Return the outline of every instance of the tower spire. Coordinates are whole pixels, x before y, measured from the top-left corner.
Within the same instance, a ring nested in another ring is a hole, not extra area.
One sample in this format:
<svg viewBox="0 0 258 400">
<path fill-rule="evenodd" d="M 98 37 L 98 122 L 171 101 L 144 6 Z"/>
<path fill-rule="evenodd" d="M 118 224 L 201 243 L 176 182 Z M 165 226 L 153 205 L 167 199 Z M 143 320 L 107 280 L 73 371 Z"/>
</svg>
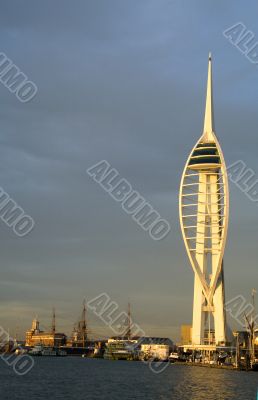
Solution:
<svg viewBox="0 0 258 400">
<path fill-rule="evenodd" d="M 213 105 L 213 98 L 212 77 L 212 62 L 211 53 L 209 53 L 208 68 L 207 90 L 206 99 L 205 115 L 204 122 L 203 138 L 205 142 L 208 141 L 206 142 L 214 141 L 214 133 L 215 129 L 214 126 Z"/>
</svg>

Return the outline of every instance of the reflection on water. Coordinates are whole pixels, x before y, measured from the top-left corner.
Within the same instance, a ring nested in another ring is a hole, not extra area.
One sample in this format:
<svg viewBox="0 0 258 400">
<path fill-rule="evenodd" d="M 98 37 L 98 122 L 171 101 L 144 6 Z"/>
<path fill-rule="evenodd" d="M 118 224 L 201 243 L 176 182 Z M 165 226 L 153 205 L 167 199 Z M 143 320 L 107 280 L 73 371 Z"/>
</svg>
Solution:
<svg viewBox="0 0 258 400">
<path fill-rule="evenodd" d="M 218 370 L 199 367 L 182 367 L 178 366 L 175 375 L 179 377 L 177 383 L 174 387 L 174 392 L 175 398 L 183 398 L 191 400 L 198 399 L 198 400 L 207 399 L 205 400 L 212 399 L 247 399 L 255 398 L 255 391 L 256 387 L 255 383 L 250 391 L 244 381 L 246 377 L 246 373 L 232 371 Z M 246 383 L 253 380 L 247 377 Z M 248 398 L 247 390 L 252 395 Z M 243 382 L 242 386 L 240 382 Z"/>
<path fill-rule="evenodd" d="M 57 399 L 68 400 L 80 400 L 84 399 L 95 400 L 144 400 L 252 400 L 257 400 L 258 372 L 243 372 L 220 370 L 209 368 L 171 365 L 161 374 L 155 374 L 144 364 L 140 362 L 112 361 L 76 358 L 65 357 L 67 358 L 35 358 L 35 366 L 29 374 L 23 377 L 15 375 L 13 371 L 0 360 L 0 400 L 53 400 Z"/>
</svg>

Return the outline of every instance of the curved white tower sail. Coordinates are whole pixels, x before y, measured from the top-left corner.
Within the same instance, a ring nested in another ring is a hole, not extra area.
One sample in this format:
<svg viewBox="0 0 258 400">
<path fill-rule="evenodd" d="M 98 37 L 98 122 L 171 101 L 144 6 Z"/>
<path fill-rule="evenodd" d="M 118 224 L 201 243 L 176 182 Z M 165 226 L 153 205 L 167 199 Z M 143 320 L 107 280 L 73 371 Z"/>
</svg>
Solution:
<svg viewBox="0 0 258 400">
<path fill-rule="evenodd" d="M 214 131 L 212 88 L 212 68 L 211 55 L 209 55 L 208 71 L 207 92 L 203 134 L 191 152 L 183 172 L 180 188 L 179 210 L 182 233 L 187 252 L 194 272 L 194 289 L 193 312 L 192 341 L 193 345 L 199 345 L 212 344 L 211 333 L 215 329 L 215 338 L 216 344 L 226 344 L 226 324 L 224 303 L 223 257 L 227 233 L 229 206 L 229 196 L 228 183 L 225 163 L 222 151 Z"/>
</svg>

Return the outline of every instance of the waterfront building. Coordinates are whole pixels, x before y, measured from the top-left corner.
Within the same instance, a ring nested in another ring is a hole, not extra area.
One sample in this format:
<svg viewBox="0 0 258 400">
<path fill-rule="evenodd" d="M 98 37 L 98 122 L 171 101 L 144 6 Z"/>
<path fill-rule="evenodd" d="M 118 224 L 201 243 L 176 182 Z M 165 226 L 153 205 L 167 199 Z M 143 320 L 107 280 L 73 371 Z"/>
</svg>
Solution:
<svg viewBox="0 0 258 400">
<path fill-rule="evenodd" d="M 173 349 L 173 343 L 170 339 L 166 338 L 152 337 L 147 337 L 143 338 L 140 338 L 139 342 L 140 344 L 140 358 L 145 359 L 149 359 L 158 360 L 162 361 L 167 360 L 170 354 Z"/>
<path fill-rule="evenodd" d="M 151 337 L 131 337 L 130 339 L 123 337 L 113 337 L 108 340 L 106 345 L 106 349 L 104 354 L 104 358 L 107 359 L 120 360 L 124 359 L 129 360 L 136 360 L 140 359 L 145 360 L 150 359 L 163 360 L 167 360 L 171 351 L 172 351 L 174 347 L 173 342 L 169 338 Z"/>
<path fill-rule="evenodd" d="M 221 147 L 215 134 L 213 110 L 212 81 L 212 64 L 211 57 L 209 54 L 206 103 L 203 134 L 190 153 L 183 172 L 180 188 L 179 205 L 180 222 L 183 238 L 189 259 L 194 272 L 194 289 L 192 335 L 192 346 L 208 346 L 213 344 L 207 344 L 207 330 L 210 332 L 214 331 L 216 346 L 222 346 L 226 344 L 226 319 L 224 307 L 224 284 L 223 257 L 227 234 L 229 205 L 229 194 L 226 167 Z"/>
<path fill-rule="evenodd" d="M 40 345 L 47 347 L 59 347 L 66 344 L 66 335 L 63 333 L 57 333 L 53 328 L 53 326 L 51 331 L 50 332 L 46 332 L 40 329 L 39 322 L 37 318 L 35 318 L 32 323 L 32 325 L 31 329 L 26 332 L 26 341 L 25 346 L 31 347 L 35 346 Z"/>
<path fill-rule="evenodd" d="M 192 326 L 190 325 L 182 325 L 181 328 L 181 345 L 187 345 L 192 343 Z"/>
<path fill-rule="evenodd" d="M 258 348 L 258 329 L 255 329 L 254 336 L 254 342 L 255 346 L 257 346 Z"/>
</svg>

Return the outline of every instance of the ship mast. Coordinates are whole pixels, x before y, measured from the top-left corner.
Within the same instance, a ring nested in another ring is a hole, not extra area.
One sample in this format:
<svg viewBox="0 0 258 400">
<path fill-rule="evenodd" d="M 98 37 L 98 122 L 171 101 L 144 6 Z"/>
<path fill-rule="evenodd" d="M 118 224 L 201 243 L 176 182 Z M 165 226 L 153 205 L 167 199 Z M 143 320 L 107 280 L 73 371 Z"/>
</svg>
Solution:
<svg viewBox="0 0 258 400">
<path fill-rule="evenodd" d="M 244 315 L 246 322 L 247 328 L 249 335 L 249 353 L 250 357 L 251 367 L 252 368 L 255 361 L 255 321 L 254 317 L 255 311 L 255 299 L 256 289 L 252 289 L 252 302 L 253 310 L 252 308 L 251 318 L 244 313 Z"/>
<path fill-rule="evenodd" d="M 129 341 L 131 338 L 131 324 L 132 326 L 131 321 L 131 306 L 129 301 L 128 303 L 128 308 L 127 317 L 127 321 L 126 321 L 127 323 L 125 333 L 124 337 L 125 336 Z"/>
<path fill-rule="evenodd" d="M 53 335 L 55 335 L 56 331 L 56 316 L 55 309 L 53 306 L 52 317 L 52 328 L 51 330 Z"/>
<path fill-rule="evenodd" d="M 84 298 L 83 305 L 83 310 L 82 315 L 81 328 L 82 336 L 83 346 L 84 348 L 87 340 L 87 330 L 86 313 L 86 301 Z"/>
</svg>

